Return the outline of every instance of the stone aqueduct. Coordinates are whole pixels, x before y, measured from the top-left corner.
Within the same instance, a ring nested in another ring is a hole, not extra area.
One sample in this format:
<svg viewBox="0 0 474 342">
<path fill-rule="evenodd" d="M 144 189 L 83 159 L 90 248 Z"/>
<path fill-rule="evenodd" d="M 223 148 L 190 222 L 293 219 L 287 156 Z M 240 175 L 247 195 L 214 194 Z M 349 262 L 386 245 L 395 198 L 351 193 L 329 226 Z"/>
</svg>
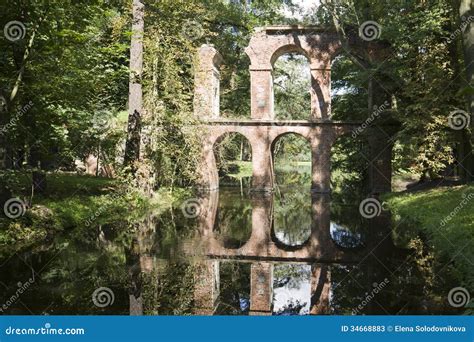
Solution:
<svg viewBox="0 0 474 342">
<path fill-rule="evenodd" d="M 238 249 L 226 248 L 215 233 L 219 196 L 218 191 L 204 191 L 201 200 L 201 211 L 196 239 L 183 247 L 186 254 L 205 256 L 200 264 L 194 298 L 197 314 L 213 315 L 219 295 L 220 271 L 220 262 L 231 260 L 251 263 L 250 290 L 250 315 L 272 314 L 273 282 L 273 263 L 282 262 L 311 264 L 310 314 L 329 314 L 331 273 L 328 267 L 331 263 L 351 263 L 367 259 L 362 251 L 342 250 L 335 245 L 330 236 L 330 162 L 332 146 L 339 137 L 353 132 L 362 126 L 362 122 L 339 122 L 331 120 L 331 62 L 340 52 L 342 47 L 337 34 L 312 27 L 290 26 L 273 26 L 260 29 L 254 34 L 245 52 L 250 57 L 251 95 L 251 111 L 249 119 L 235 120 L 221 117 L 219 108 L 220 76 L 219 68 L 224 60 L 212 45 L 203 45 L 199 50 L 196 68 L 194 113 L 199 118 L 203 136 L 201 189 L 206 190 L 218 190 L 219 180 L 214 152 L 214 147 L 219 138 L 228 133 L 239 133 L 247 138 L 252 148 L 252 190 L 256 192 L 252 198 L 252 231 L 249 240 Z M 310 238 L 302 245 L 293 247 L 281 245 L 272 235 L 272 211 L 273 195 L 267 195 L 274 188 L 273 158 L 272 153 L 274 144 L 281 136 L 290 133 L 298 134 L 309 142 L 312 152 L 312 221 Z M 273 96 L 273 64 L 280 56 L 290 52 L 301 53 L 309 59 L 311 71 L 311 114 L 306 121 L 275 120 Z M 392 148 L 391 137 L 383 127 L 374 124 L 366 130 L 371 155 L 366 156 L 369 173 L 369 193 L 376 194 L 391 190 L 391 158 Z M 367 239 L 367 247 L 380 257 L 392 248 L 389 239 L 379 240 L 390 226 L 384 214 L 369 221 L 373 235 Z"/>
<path fill-rule="evenodd" d="M 313 193 L 330 193 L 330 168 L 331 148 L 338 138 L 355 130 L 361 126 L 362 122 L 339 122 L 331 120 L 331 62 L 342 51 L 342 45 L 336 33 L 326 31 L 313 27 L 291 26 L 270 26 L 258 30 L 252 37 L 246 51 L 250 59 L 251 93 L 251 108 L 250 119 L 234 120 L 220 117 L 219 99 L 220 67 L 223 61 L 222 57 L 213 46 L 204 45 L 199 49 L 196 68 L 195 83 L 194 114 L 201 120 L 203 133 L 202 188 L 208 190 L 218 189 L 219 181 L 214 153 L 214 146 L 217 140 L 227 133 L 238 132 L 247 138 L 252 148 L 252 162 L 253 168 L 252 191 L 272 191 L 274 183 L 272 147 L 275 141 L 284 134 L 293 133 L 301 135 L 309 142 L 312 152 L 312 184 L 311 188 Z M 291 52 L 300 53 L 308 58 L 311 70 L 311 116 L 306 121 L 276 120 L 274 111 L 273 74 L 273 64 L 280 56 Z M 391 153 L 392 147 L 389 136 L 383 130 L 373 126 L 368 139 L 372 154 L 367 157 L 370 179 L 370 193 L 390 192 L 391 182 Z"/>
</svg>

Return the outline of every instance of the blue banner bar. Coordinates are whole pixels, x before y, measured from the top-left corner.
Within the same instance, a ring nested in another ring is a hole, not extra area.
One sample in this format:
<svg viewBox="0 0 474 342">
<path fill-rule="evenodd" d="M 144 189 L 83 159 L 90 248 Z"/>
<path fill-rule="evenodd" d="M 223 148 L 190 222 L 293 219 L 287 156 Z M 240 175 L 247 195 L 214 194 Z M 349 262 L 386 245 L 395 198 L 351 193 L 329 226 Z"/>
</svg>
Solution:
<svg viewBox="0 0 474 342">
<path fill-rule="evenodd" d="M 297 317 L 246 317 L 216 316 L 212 317 L 186 316 L 145 316 L 141 317 L 119 316 L 0 316 L 0 341 L 84 341 L 93 342 L 118 341 L 203 342 L 220 342 L 243 341 L 247 342 L 312 341 L 365 341 L 397 341 L 410 342 L 429 341 L 470 342 L 474 341 L 474 317 L 470 316 L 319 316 Z"/>
</svg>

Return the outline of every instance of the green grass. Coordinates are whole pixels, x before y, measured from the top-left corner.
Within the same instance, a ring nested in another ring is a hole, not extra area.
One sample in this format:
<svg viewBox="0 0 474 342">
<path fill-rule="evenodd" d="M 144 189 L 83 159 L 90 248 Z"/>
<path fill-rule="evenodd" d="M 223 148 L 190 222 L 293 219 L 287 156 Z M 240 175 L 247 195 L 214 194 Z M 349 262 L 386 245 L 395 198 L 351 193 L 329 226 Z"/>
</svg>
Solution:
<svg viewBox="0 0 474 342">
<path fill-rule="evenodd" d="M 238 169 L 238 171 L 229 173 L 229 176 L 236 178 L 252 177 L 252 162 L 250 161 L 232 161 L 231 164 L 237 165 Z"/>
<path fill-rule="evenodd" d="M 115 180 L 97 177 L 62 173 L 48 174 L 46 180 L 47 186 L 45 194 L 34 195 L 30 207 L 22 217 L 16 219 L 0 218 L 0 254 L 17 252 L 37 243 L 48 239 L 63 231 L 71 229 L 93 230 L 96 226 L 109 223 L 131 220 L 143 214 L 152 203 L 136 190 L 128 191 Z M 24 174 L 9 175 L 9 181 L 17 184 L 12 195 L 24 199 L 29 199 L 31 195 L 28 191 L 31 185 L 31 176 Z"/>
<path fill-rule="evenodd" d="M 435 188 L 430 190 L 411 193 L 395 193 L 387 195 L 384 199 L 388 204 L 391 211 L 394 223 L 394 239 L 397 244 L 406 247 L 409 241 L 421 235 L 427 242 L 430 248 L 440 262 L 453 268 L 459 273 L 458 277 L 470 288 L 474 290 L 474 184 L 464 186 Z"/>
</svg>

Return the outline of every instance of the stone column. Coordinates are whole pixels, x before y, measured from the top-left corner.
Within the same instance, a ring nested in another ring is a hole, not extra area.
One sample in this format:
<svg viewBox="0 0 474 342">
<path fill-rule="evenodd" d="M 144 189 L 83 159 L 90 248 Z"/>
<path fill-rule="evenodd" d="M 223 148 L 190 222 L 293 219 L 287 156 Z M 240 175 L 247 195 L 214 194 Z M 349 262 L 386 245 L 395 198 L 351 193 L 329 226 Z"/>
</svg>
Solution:
<svg viewBox="0 0 474 342">
<path fill-rule="evenodd" d="M 254 137 L 251 142 L 252 144 L 252 165 L 253 169 L 252 186 L 252 191 L 262 191 L 267 192 L 273 190 L 274 183 L 273 176 L 273 168 L 271 146 L 269 139 L 267 127 L 263 126 L 257 127 L 253 128 L 255 132 Z"/>
<path fill-rule="evenodd" d="M 269 248 L 271 241 L 272 210 L 273 206 L 273 194 L 262 194 L 254 193 L 251 200 L 252 204 L 252 230 L 250 239 L 246 245 L 246 249 L 242 251 L 247 255 L 262 257 L 268 256 Z"/>
<path fill-rule="evenodd" d="M 330 231 L 330 194 L 318 194 L 312 196 L 312 220 L 310 241 L 309 248 L 310 248 L 309 253 L 312 257 L 328 261 L 334 259 L 337 255 L 337 248 L 334 242 L 332 241 Z"/>
<path fill-rule="evenodd" d="M 311 139 L 312 157 L 312 193 L 329 193 L 331 190 L 330 180 L 331 174 L 331 150 L 333 138 L 333 134 L 325 133 L 324 129 L 318 129 Z"/>
<path fill-rule="evenodd" d="M 220 75 L 219 68 L 222 62 L 222 57 L 212 45 L 202 45 L 198 52 L 195 65 L 195 82 L 194 105 L 194 112 L 196 116 L 202 119 L 214 119 L 219 117 L 220 113 Z"/>
<path fill-rule="evenodd" d="M 251 119 L 258 119 L 269 120 L 274 119 L 274 98 L 272 68 L 260 69 L 250 68 L 251 84 Z"/>
<path fill-rule="evenodd" d="M 312 68 L 311 71 L 311 120 L 330 120 L 331 110 L 331 69 L 320 69 Z"/>
<path fill-rule="evenodd" d="M 197 315 L 213 315 L 217 307 L 217 302 L 219 294 L 219 290 L 220 286 L 219 281 L 219 261 L 213 260 L 205 260 L 207 261 L 200 262 L 196 265 L 195 278 L 194 301 L 194 313 Z"/>
<path fill-rule="evenodd" d="M 314 264 L 311 267 L 311 298 L 310 315 L 318 315 L 329 314 L 330 310 L 330 273 L 328 265 Z"/>
<path fill-rule="evenodd" d="M 208 136 L 203 142 L 202 149 L 201 161 L 199 167 L 200 174 L 199 185 L 199 189 L 207 191 L 217 190 L 219 187 L 219 179 L 217 167 L 214 152 L 214 140 L 212 136 Z M 206 132 L 202 135 L 209 135 L 211 132 Z M 207 129 L 203 127 L 203 132 Z"/>
<path fill-rule="evenodd" d="M 251 287 L 250 310 L 250 315 L 272 315 L 273 282 L 273 264 L 266 262 L 259 262 L 251 264 Z"/>
</svg>

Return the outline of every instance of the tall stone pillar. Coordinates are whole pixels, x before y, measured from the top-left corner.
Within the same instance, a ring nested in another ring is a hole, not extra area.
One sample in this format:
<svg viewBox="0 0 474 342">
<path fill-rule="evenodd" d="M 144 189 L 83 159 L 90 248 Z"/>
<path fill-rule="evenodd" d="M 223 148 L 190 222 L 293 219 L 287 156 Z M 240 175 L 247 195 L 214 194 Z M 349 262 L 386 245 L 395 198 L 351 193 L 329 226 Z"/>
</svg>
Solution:
<svg viewBox="0 0 474 342">
<path fill-rule="evenodd" d="M 330 120 L 331 110 L 331 69 L 321 69 L 311 68 L 311 120 Z"/>
<path fill-rule="evenodd" d="M 331 217 L 330 212 L 330 194 L 317 194 L 312 196 L 312 220 L 310 240 L 310 255 L 321 260 L 330 261 L 334 259 L 338 254 L 337 248 L 331 237 L 330 230 Z"/>
<path fill-rule="evenodd" d="M 197 54 L 195 65 L 195 82 L 194 105 L 194 110 L 195 116 L 204 119 L 214 119 L 219 117 L 220 113 L 220 75 L 219 68 L 222 62 L 222 57 L 212 45 L 202 45 Z"/>
<path fill-rule="evenodd" d="M 252 141 L 252 164 L 253 168 L 252 187 L 252 191 L 262 191 L 267 192 L 273 190 L 274 183 L 273 174 L 273 169 L 271 145 L 268 134 L 268 128 L 264 126 L 255 127 L 255 135 Z"/>
<path fill-rule="evenodd" d="M 316 264 L 311 265 L 311 296 L 310 315 L 320 315 L 329 314 L 330 310 L 330 273 L 328 265 Z"/>
<path fill-rule="evenodd" d="M 203 141 L 202 150 L 201 161 L 199 167 L 200 174 L 199 187 L 203 190 L 209 191 L 213 190 L 217 190 L 219 186 L 219 179 L 217 167 L 214 152 L 214 140 L 212 136 L 210 136 L 210 132 L 207 132 L 208 137 Z M 203 128 L 204 131 L 207 128 Z"/>
<path fill-rule="evenodd" d="M 205 260 L 207 261 L 200 262 L 196 265 L 194 299 L 194 313 L 197 315 L 213 315 L 217 307 L 217 303 L 219 295 L 219 290 L 220 286 L 219 281 L 220 278 L 219 273 L 219 261 L 215 260 Z"/>
<path fill-rule="evenodd" d="M 252 204 L 252 230 L 250 239 L 246 245 L 248 249 L 245 250 L 245 254 L 257 256 L 266 255 L 268 252 L 269 245 L 271 241 L 272 214 L 273 204 L 273 194 L 264 194 L 254 193 L 251 200 Z"/>
<path fill-rule="evenodd" d="M 258 119 L 269 120 L 274 119 L 274 98 L 273 81 L 272 68 L 267 68 L 258 69 L 250 68 L 251 84 L 251 119 Z"/>
<path fill-rule="evenodd" d="M 250 310 L 250 315 L 272 315 L 273 282 L 273 264 L 266 262 L 258 262 L 251 265 L 251 287 Z"/>
<path fill-rule="evenodd" d="M 331 174 L 331 150 L 333 138 L 333 135 L 329 133 L 325 133 L 323 128 L 316 133 L 311 139 L 312 157 L 312 193 L 329 193 L 331 190 L 330 180 Z"/>
</svg>

